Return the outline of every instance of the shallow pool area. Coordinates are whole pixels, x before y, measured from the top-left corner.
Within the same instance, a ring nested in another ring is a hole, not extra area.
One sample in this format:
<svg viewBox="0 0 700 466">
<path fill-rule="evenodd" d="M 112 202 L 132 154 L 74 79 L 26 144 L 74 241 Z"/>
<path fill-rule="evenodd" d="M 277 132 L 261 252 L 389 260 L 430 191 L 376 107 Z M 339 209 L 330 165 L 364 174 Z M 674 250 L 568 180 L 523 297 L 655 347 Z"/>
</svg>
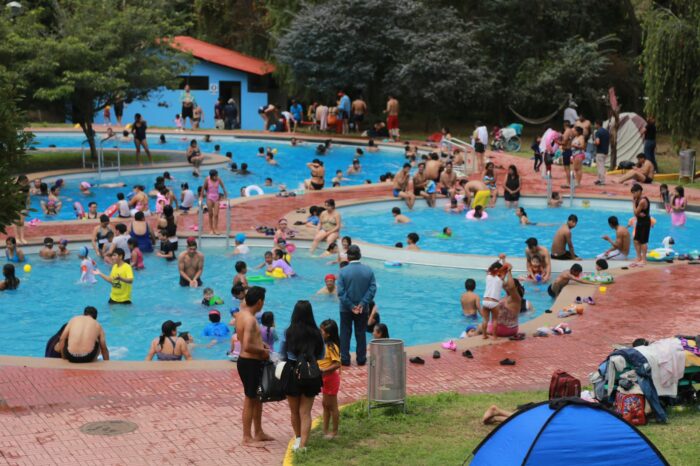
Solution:
<svg viewBox="0 0 700 466">
<path fill-rule="evenodd" d="M 159 335 L 162 322 L 169 319 L 183 322 L 179 330 L 192 332 L 198 343 L 206 342 L 201 333 L 208 322 L 208 307 L 201 304 L 203 287 L 211 287 L 226 303 L 215 307 L 222 313 L 222 321 L 229 322 L 231 309 L 237 306 L 230 295 L 235 262 L 243 259 L 249 266 L 249 276 L 260 274 L 253 268 L 263 262 L 264 248 L 253 248 L 249 255 L 232 257 L 222 244 L 205 244 L 204 251 L 206 258 L 202 287 L 197 290 L 178 286 L 177 264 L 146 254 L 146 269 L 136 272 L 133 290 L 133 304 L 129 306 L 107 305 L 111 285 L 100 279 L 93 285 L 79 283 L 80 263 L 74 251 L 68 258 L 46 261 L 35 255 L 27 256 L 32 268 L 30 273 L 23 272 L 21 264 L 16 270 L 21 282 L 19 290 L 0 292 L 0 301 L 5 323 L 4 336 L 0 343 L 0 354 L 43 357 L 46 342 L 62 325 L 89 305 L 96 306 L 99 312 L 98 320 L 104 326 L 112 360 L 142 360 L 146 356 L 151 340 Z M 388 268 L 380 261 L 362 260 L 374 269 L 378 286 L 376 301 L 382 321 L 388 325 L 392 337 L 403 339 L 407 345 L 425 344 L 458 337 L 469 323 L 462 313 L 459 302 L 466 278 L 474 278 L 477 282 L 477 292 L 483 292 L 484 271 L 464 270 L 409 265 L 399 268 Z M 338 272 L 338 264 L 328 264 L 330 258 L 311 258 L 306 250 L 298 250 L 291 263 L 299 277 L 258 284 L 268 289 L 264 310 L 273 311 L 279 334 L 288 324 L 296 300 L 307 299 L 312 303 L 317 324 L 329 317 L 339 322 L 337 297 L 314 294 L 324 285 L 324 275 Z M 535 311 L 521 314 L 521 322 L 534 318 L 552 304 L 544 286 L 526 285 L 526 298 L 533 303 Z M 193 353 L 195 359 L 224 359 L 231 343 L 223 341 L 210 348 L 196 347 Z M 98 268 L 107 274 L 110 267 L 100 263 Z M 77 245 L 71 244 L 68 249 L 77 249 Z"/>
<path fill-rule="evenodd" d="M 437 208 L 430 208 L 421 200 L 417 201 L 413 211 L 409 211 L 403 202 L 380 202 L 340 208 L 343 219 L 343 233 L 355 239 L 392 247 L 398 242 L 405 244 L 408 233 L 415 232 L 420 236 L 419 247 L 424 250 L 464 254 L 495 256 L 501 253 L 518 257 L 524 257 L 525 239 L 535 236 L 541 244 L 549 248 L 555 233 L 571 213 L 578 216 L 578 224 L 572 231 L 575 253 L 584 258 L 593 258 L 606 250 L 610 245 L 600 237 L 608 235 L 614 238 L 614 232 L 607 224 L 608 217 L 615 215 L 624 226 L 633 215 L 631 202 L 577 199 L 572 207 L 565 205 L 558 208 L 546 208 L 544 198 L 522 198 L 520 204 L 524 207 L 531 222 L 538 225 L 521 226 L 513 208 L 505 208 L 501 200 L 494 209 L 488 209 L 488 219 L 479 221 L 465 219 L 465 215 L 446 212 L 444 208 L 446 201 L 439 202 Z M 652 216 L 657 221 L 651 232 L 649 249 L 660 247 L 664 236 L 674 237 L 677 252 L 685 253 L 700 248 L 700 215 L 688 212 L 688 221 L 684 227 L 676 227 L 671 224 L 670 216 L 662 209 L 652 208 Z M 396 224 L 391 213 L 392 207 L 399 207 L 412 221 L 406 224 Z M 440 237 L 443 227 L 451 227 L 454 235 L 448 239 Z"/>
<path fill-rule="evenodd" d="M 302 187 L 304 180 L 309 178 L 309 170 L 305 164 L 316 158 L 323 160 L 326 170 L 326 187 L 330 187 L 337 170 L 347 171 L 359 146 L 333 145 L 328 155 L 320 156 L 315 153 L 317 142 L 310 142 L 295 146 L 283 141 L 238 139 L 233 137 L 216 136 L 209 142 L 204 142 L 198 134 L 200 149 L 205 153 L 213 153 L 215 144 L 221 146 L 220 155 L 230 151 L 233 155 L 232 161 L 240 167 L 242 163 L 247 163 L 250 174 L 242 175 L 231 172 L 228 166 L 202 167 L 200 177 L 193 176 L 191 168 L 168 169 L 174 180 L 166 183 L 175 193 L 179 200 L 181 183 L 186 182 L 195 193 L 212 167 L 217 169 L 226 187 L 229 198 L 239 198 L 241 188 L 251 185 L 259 185 L 267 195 L 279 192 L 278 186 L 283 183 L 289 191 Z M 86 211 L 89 203 L 95 201 L 100 213 L 116 202 L 116 193 L 123 192 L 126 196 L 136 184 L 144 185 L 149 192 L 153 187 L 156 177 L 163 174 L 164 169 L 146 169 L 142 170 L 123 170 L 121 176 L 115 171 L 105 171 L 100 177 L 96 174 L 63 176 L 66 186 L 61 189 L 60 198 L 64 206 L 57 215 L 45 216 L 40 207 L 41 196 L 33 196 L 30 218 L 37 218 L 42 221 L 71 220 L 77 218 L 72 207 L 77 200 Z M 362 185 L 367 179 L 376 184 L 380 175 L 388 172 L 395 173 L 403 163 L 403 151 L 384 147 L 377 153 L 366 153 L 361 158 L 362 173 L 344 176 L 340 186 Z M 35 146 L 41 148 L 55 147 L 79 148 L 84 136 L 74 133 L 36 133 Z M 182 162 L 186 161 L 185 154 L 192 136 L 169 135 L 167 144 L 157 144 L 158 136 L 151 133 L 148 140 L 152 150 L 163 149 L 182 151 Z M 259 147 L 270 148 L 276 151 L 275 159 L 279 165 L 274 166 L 267 163 L 264 158 L 256 155 Z M 80 192 L 79 185 L 83 180 L 97 186 L 87 195 Z M 98 185 L 125 182 L 125 187 L 111 188 Z M 266 177 L 272 179 L 272 186 L 265 186 Z M 133 144 L 122 144 L 122 148 L 133 149 Z M 57 177 L 45 180 L 50 187 Z M 122 154 L 122 158 L 135 156 Z M 152 199 L 151 208 L 155 207 Z"/>
</svg>

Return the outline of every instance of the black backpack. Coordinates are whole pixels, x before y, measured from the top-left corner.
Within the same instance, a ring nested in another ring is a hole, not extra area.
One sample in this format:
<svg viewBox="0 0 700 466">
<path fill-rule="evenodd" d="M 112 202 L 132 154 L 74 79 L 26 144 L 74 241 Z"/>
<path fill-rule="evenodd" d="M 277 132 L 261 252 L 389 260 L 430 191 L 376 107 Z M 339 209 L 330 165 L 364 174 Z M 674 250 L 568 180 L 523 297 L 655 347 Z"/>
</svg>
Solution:
<svg viewBox="0 0 700 466">
<path fill-rule="evenodd" d="M 300 386 L 305 386 L 310 384 L 322 376 L 316 358 L 307 354 L 299 354 L 294 374 Z"/>
</svg>

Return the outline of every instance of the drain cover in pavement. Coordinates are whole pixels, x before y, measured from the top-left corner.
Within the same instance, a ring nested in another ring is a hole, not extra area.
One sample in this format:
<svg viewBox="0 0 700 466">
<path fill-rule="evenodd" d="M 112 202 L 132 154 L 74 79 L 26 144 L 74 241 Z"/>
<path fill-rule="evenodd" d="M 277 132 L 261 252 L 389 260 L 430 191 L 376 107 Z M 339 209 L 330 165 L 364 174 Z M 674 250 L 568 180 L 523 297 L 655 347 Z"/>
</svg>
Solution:
<svg viewBox="0 0 700 466">
<path fill-rule="evenodd" d="M 91 435 L 114 436 L 129 433 L 135 431 L 138 427 L 138 425 L 132 422 L 123 420 L 111 420 L 107 421 L 102 421 L 87 423 L 80 427 L 80 432 Z"/>
</svg>

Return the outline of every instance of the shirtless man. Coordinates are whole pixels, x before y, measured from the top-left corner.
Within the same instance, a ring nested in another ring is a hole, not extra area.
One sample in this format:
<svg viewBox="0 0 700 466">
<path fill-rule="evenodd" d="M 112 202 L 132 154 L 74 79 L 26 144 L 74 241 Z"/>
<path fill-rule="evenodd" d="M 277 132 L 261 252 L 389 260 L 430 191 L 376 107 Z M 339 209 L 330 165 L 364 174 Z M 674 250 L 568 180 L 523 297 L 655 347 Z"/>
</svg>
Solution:
<svg viewBox="0 0 700 466">
<path fill-rule="evenodd" d="M 50 237 L 46 237 L 43 242 L 44 246 L 39 253 L 40 257 L 44 259 L 55 259 L 57 256 L 57 252 L 53 248 L 54 244 L 54 240 Z"/>
<path fill-rule="evenodd" d="M 644 154 L 641 153 L 636 156 L 637 160 L 636 167 L 631 170 L 620 177 L 617 183 L 624 183 L 629 180 L 633 180 L 640 183 L 649 184 L 653 182 L 654 174 L 654 168 L 653 163 L 647 160 Z"/>
<path fill-rule="evenodd" d="M 323 162 L 318 159 L 314 159 L 311 163 L 306 164 L 311 171 L 311 175 L 310 179 L 306 180 L 305 185 L 306 189 L 311 190 L 322 190 L 324 186 L 325 182 L 325 169 L 323 165 Z"/>
<path fill-rule="evenodd" d="M 631 243 L 630 233 L 625 227 L 619 224 L 619 219 L 615 216 L 610 216 L 608 219 L 608 224 L 615 232 L 615 239 L 614 241 L 607 235 L 602 236 L 602 239 L 608 242 L 612 246 L 601 254 L 597 256 L 597 259 L 616 260 L 627 260 Z"/>
<path fill-rule="evenodd" d="M 578 117 L 578 118 L 574 124 L 574 127 L 581 127 L 583 130 L 583 136 L 587 142 L 589 138 L 591 133 L 591 128 L 592 126 L 590 121 L 583 116 L 582 112 Z"/>
<path fill-rule="evenodd" d="M 533 266 L 532 264 L 533 258 L 537 257 L 540 261 L 540 265 L 542 269 L 541 273 L 542 277 L 541 282 L 547 282 L 551 277 L 551 265 L 550 254 L 546 247 L 538 245 L 537 239 L 533 237 L 526 239 L 526 244 L 527 246 L 525 251 L 526 259 L 526 267 L 529 276 L 533 277 L 537 274 L 533 270 Z"/>
<path fill-rule="evenodd" d="M 329 294 L 332 295 L 337 295 L 336 279 L 335 275 L 331 274 L 327 274 L 324 279 L 325 285 L 319 290 L 318 290 L 316 294 L 321 295 Z"/>
<path fill-rule="evenodd" d="M 575 252 L 572 240 L 572 234 L 571 230 L 577 225 L 578 219 L 576 215 L 571 214 L 568 218 L 566 223 L 558 229 L 554 236 L 551 248 L 551 258 L 557 260 L 582 260 L 575 253 Z"/>
<path fill-rule="evenodd" d="M 393 217 L 394 217 L 394 223 L 401 224 L 411 223 L 409 222 L 412 220 L 405 215 L 401 213 L 401 209 L 397 207 L 393 207 L 391 212 Z"/>
<path fill-rule="evenodd" d="M 187 238 L 187 250 L 181 253 L 178 258 L 178 265 L 180 277 L 179 286 L 196 288 L 202 285 L 201 275 L 202 275 L 204 264 L 204 256 L 201 252 L 197 251 L 197 240 L 193 237 Z"/>
<path fill-rule="evenodd" d="M 260 384 L 262 369 L 262 362 L 269 359 L 269 347 L 263 342 L 258 324 L 255 315 L 263 310 L 265 298 L 265 288 L 254 286 L 249 289 L 241 303 L 240 309 L 236 317 L 236 332 L 241 345 L 241 351 L 237 363 L 238 373 L 244 388 L 244 401 L 242 417 L 243 431 L 242 445 L 260 447 L 264 441 L 275 440 L 264 432 L 261 423 L 263 403 L 257 398 L 257 390 Z M 254 428 L 255 434 L 253 435 L 252 428 Z"/>
<path fill-rule="evenodd" d="M 410 172 L 411 166 L 409 163 L 405 163 L 400 171 L 398 171 L 394 178 L 393 185 L 393 196 L 396 198 L 400 198 L 404 200 L 408 208 L 412 209 L 416 199 L 414 194 L 409 190 Z"/>
<path fill-rule="evenodd" d="M 562 160 L 565 173 L 565 177 L 566 183 L 561 188 L 569 188 L 569 185 L 571 177 L 572 142 L 576 133 L 568 121 L 564 121 L 563 127 L 564 127 L 559 143 L 562 151 Z"/>
<path fill-rule="evenodd" d="M 420 196 L 424 198 L 430 207 L 435 207 L 435 188 L 432 193 L 428 193 L 426 190 L 428 186 L 429 180 L 425 173 L 426 164 L 422 162 L 418 164 L 418 169 L 417 173 L 413 176 L 413 192 L 416 197 Z"/>
<path fill-rule="evenodd" d="M 481 196 L 484 197 L 487 204 L 490 199 L 491 193 L 489 189 L 486 184 L 479 180 L 473 180 L 468 182 L 464 185 L 465 205 L 471 205 L 472 199 L 477 197 L 477 193 L 485 193 Z"/>
<path fill-rule="evenodd" d="M 440 191 L 443 196 L 450 197 L 454 197 L 455 193 L 455 188 L 457 181 L 457 175 L 453 169 L 453 163 L 448 161 L 445 165 L 445 168 L 441 175 L 439 179 Z"/>
<path fill-rule="evenodd" d="M 579 277 L 581 276 L 583 270 L 581 264 L 573 264 L 569 271 L 564 271 L 560 273 L 552 284 L 548 287 L 547 292 L 552 298 L 556 298 L 561 292 L 564 287 L 571 281 L 583 284 L 593 284 L 582 281 Z"/>
<path fill-rule="evenodd" d="M 351 107 L 352 119 L 354 126 L 354 131 L 358 133 L 361 129 L 361 126 L 364 120 L 364 117 L 367 112 L 367 106 L 363 99 L 360 96 L 352 102 Z"/>
<path fill-rule="evenodd" d="M 442 164 L 437 153 L 431 153 L 428 160 L 426 162 L 425 174 L 428 180 L 432 180 L 436 183 L 438 183 L 440 178 L 440 172 L 442 168 Z"/>
<path fill-rule="evenodd" d="M 91 306 L 87 306 L 82 316 L 75 316 L 68 323 L 62 333 L 59 341 L 55 347 L 56 351 L 62 354 L 62 357 L 73 363 L 87 363 L 95 361 L 101 352 L 104 361 L 109 360 L 109 352 L 106 341 L 105 333 L 102 327 L 97 321 L 98 310 Z"/>
<path fill-rule="evenodd" d="M 399 103 L 397 99 L 391 95 L 388 96 L 387 106 L 384 111 L 387 115 L 386 125 L 389 132 L 390 137 L 397 143 L 399 139 Z"/>
</svg>

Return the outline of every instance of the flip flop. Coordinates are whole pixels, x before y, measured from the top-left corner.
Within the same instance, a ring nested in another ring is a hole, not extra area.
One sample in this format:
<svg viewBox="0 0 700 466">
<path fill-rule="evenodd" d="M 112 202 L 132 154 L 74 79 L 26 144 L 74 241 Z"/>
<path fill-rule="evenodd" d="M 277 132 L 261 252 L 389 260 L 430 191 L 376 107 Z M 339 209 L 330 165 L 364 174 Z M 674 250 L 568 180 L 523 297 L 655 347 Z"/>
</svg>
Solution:
<svg viewBox="0 0 700 466">
<path fill-rule="evenodd" d="M 575 300 L 575 304 L 583 304 L 583 302 L 584 302 L 580 296 L 577 296 Z"/>
<path fill-rule="evenodd" d="M 433 353 L 433 359 L 439 359 L 441 356 L 440 352 L 436 350 Z"/>
<path fill-rule="evenodd" d="M 473 355 L 470 350 L 466 350 L 461 354 L 465 357 L 469 359 L 473 359 Z"/>
<path fill-rule="evenodd" d="M 500 365 L 508 366 L 512 366 L 516 364 L 516 360 L 506 359 L 500 361 Z"/>
<path fill-rule="evenodd" d="M 425 361 L 421 358 L 417 356 L 409 359 L 409 362 L 420 365 L 425 364 Z"/>
<path fill-rule="evenodd" d="M 509 340 L 516 341 L 521 341 L 525 339 L 525 334 L 523 333 L 517 333 L 516 335 L 509 337 Z"/>
<path fill-rule="evenodd" d="M 552 313 L 552 310 L 551 309 L 547 309 L 543 312 L 545 313 L 549 313 L 548 314 Z"/>
<path fill-rule="evenodd" d="M 589 296 L 584 299 L 584 303 L 591 305 L 595 305 L 595 303 L 592 297 Z"/>
<path fill-rule="evenodd" d="M 457 347 L 453 340 L 448 340 L 450 341 L 445 342 L 441 345 L 442 347 L 443 348 L 452 351 L 456 351 Z"/>
</svg>

